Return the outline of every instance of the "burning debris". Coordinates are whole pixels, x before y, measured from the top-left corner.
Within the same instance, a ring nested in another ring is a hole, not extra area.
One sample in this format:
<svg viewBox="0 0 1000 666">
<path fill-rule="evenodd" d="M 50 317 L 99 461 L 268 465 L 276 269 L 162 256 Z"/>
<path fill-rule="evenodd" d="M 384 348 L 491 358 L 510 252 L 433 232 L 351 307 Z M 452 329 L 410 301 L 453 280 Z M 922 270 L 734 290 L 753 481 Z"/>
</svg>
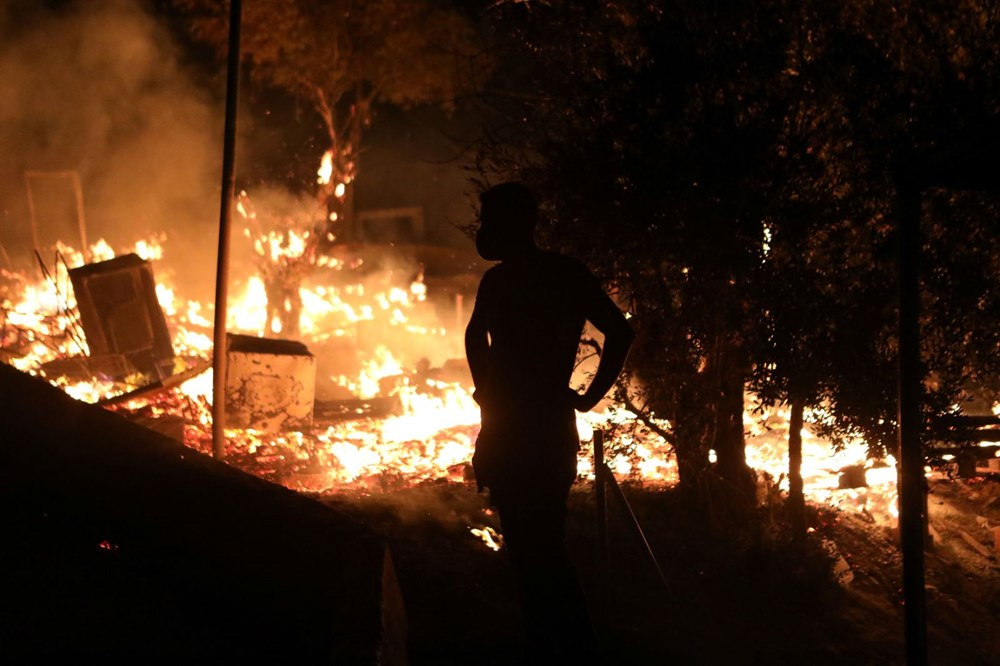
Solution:
<svg viewBox="0 0 1000 666">
<path fill-rule="evenodd" d="M 76 298 L 82 328 L 85 335 L 91 360 L 109 356 L 119 356 L 140 372 L 159 378 L 170 372 L 174 362 L 174 351 L 164 315 L 157 299 L 155 281 L 150 263 L 132 252 L 104 261 L 83 265 L 68 271 Z M 119 379 L 125 375 L 115 374 L 114 378 Z"/>
<path fill-rule="evenodd" d="M 315 398 L 316 360 L 303 343 L 287 340 L 280 340 L 228 334 L 226 392 L 228 425 L 237 428 L 252 428 L 259 431 L 274 432 L 281 429 L 307 426 L 311 423 Z"/>
<path fill-rule="evenodd" d="M 481 539 L 488 548 L 494 551 L 500 551 L 503 546 L 503 542 L 502 535 L 491 527 L 486 526 L 482 528 L 470 528 L 470 533 Z"/>
<path fill-rule="evenodd" d="M 374 270 L 363 261 L 317 254 L 313 272 L 304 276 L 297 292 L 303 303 L 298 322 L 302 342 L 260 338 L 270 332 L 269 298 L 262 278 L 249 274 L 230 300 L 229 329 L 241 333 L 231 338 L 228 392 L 233 418 L 227 433 L 227 454 L 233 464 L 301 491 L 328 492 L 349 489 L 378 490 L 434 480 L 465 481 L 480 418 L 467 378 L 453 369 L 464 364 L 448 360 L 460 352 L 463 321 L 454 321 L 453 309 L 439 319 L 420 270 Z M 85 266 L 82 254 L 63 247 L 65 259 L 50 281 L 32 280 L 27 274 L 4 272 L 1 351 L 6 362 L 49 379 L 80 400 L 110 403 L 109 408 L 132 414 L 176 437 L 180 420 L 186 445 L 206 452 L 211 446 L 211 373 L 197 374 L 210 355 L 211 305 L 178 297 L 169 269 L 157 267 L 158 283 L 152 284 L 152 266 L 163 261 L 162 243 L 155 240 L 138 243 L 133 255 L 116 259 L 105 242 L 91 248 L 97 263 Z M 895 518 L 895 467 L 890 458 L 884 468 L 866 460 L 867 448 L 861 440 L 832 455 L 830 445 L 803 429 L 805 492 L 814 501 L 869 515 L 889 525 Z M 611 430 L 619 447 L 607 460 L 616 475 L 649 483 L 674 483 L 677 469 L 669 446 L 625 408 L 613 405 L 602 412 L 580 415 L 577 426 L 585 443 L 577 470 L 582 477 L 593 478 L 588 443 L 595 428 Z M 59 292 L 53 286 L 67 282 L 71 271 L 80 276 L 85 307 L 110 313 L 111 324 L 98 318 L 98 331 L 114 344 L 99 349 L 142 356 L 160 363 L 171 341 L 184 375 L 171 375 L 150 389 L 127 377 L 104 355 L 86 357 L 89 373 L 65 371 L 88 351 L 72 334 L 78 308 L 76 289 Z M 786 491 L 788 409 L 772 409 L 744 416 L 749 464 Z M 854 465 L 854 487 L 840 487 L 841 471 Z M 297 245 L 275 241 L 269 248 L 298 254 Z M 126 328 L 137 323 L 122 316 L 131 311 L 139 321 L 138 334 Z M 165 341 L 156 321 L 160 312 L 169 336 Z M 156 294 L 156 308 L 151 307 L 150 294 Z M 171 387 L 172 377 L 185 380 Z"/>
</svg>

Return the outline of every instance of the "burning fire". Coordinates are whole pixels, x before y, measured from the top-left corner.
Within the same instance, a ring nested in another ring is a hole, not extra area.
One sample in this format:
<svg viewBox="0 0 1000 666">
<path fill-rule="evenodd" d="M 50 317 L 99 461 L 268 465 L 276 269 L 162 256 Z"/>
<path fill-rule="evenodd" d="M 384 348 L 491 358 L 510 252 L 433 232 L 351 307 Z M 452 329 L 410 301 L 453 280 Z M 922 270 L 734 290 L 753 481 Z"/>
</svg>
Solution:
<svg viewBox="0 0 1000 666">
<path fill-rule="evenodd" d="M 329 185 L 333 174 L 333 153 L 332 149 L 328 149 L 322 157 L 320 167 L 317 172 L 317 184 L 324 186 Z"/>
<path fill-rule="evenodd" d="M 358 264 L 319 255 L 308 232 L 247 233 L 260 260 L 281 266 L 306 261 L 316 277 L 304 274 L 297 288 L 299 336 L 313 348 L 344 339 L 367 355 L 356 372 L 325 375 L 323 381 L 360 401 L 383 400 L 392 407 L 385 413 L 316 421 L 300 430 L 266 433 L 248 429 L 227 429 L 227 459 L 243 468 L 296 489 L 323 492 L 357 489 L 378 490 L 432 480 L 465 481 L 479 425 L 479 410 L 463 380 L 415 368 L 421 350 L 431 348 L 461 353 L 461 321 L 444 328 L 433 315 L 422 274 L 397 284 L 349 279 Z M 0 275 L 0 359 L 24 371 L 46 377 L 75 398 L 92 403 L 135 389 L 137 384 L 107 379 L 72 380 L 46 369 L 46 363 L 87 354 L 67 269 L 84 264 L 84 254 L 62 245 L 48 279 L 4 271 Z M 878 521 L 891 522 L 896 515 L 894 461 L 890 459 L 880 466 L 866 460 L 867 446 L 860 440 L 832 455 L 830 445 L 807 429 L 803 430 L 803 473 L 807 497 L 812 501 L 870 514 Z M 585 444 L 577 466 L 581 477 L 594 478 L 589 446 L 595 428 L 613 429 L 624 451 L 607 461 L 616 474 L 648 483 L 672 483 L 677 479 L 676 463 L 667 444 L 622 407 L 613 405 L 602 412 L 578 415 L 578 429 Z M 210 451 L 212 380 L 210 369 L 167 392 L 126 402 L 113 408 L 157 418 L 172 416 L 184 419 L 184 444 L 205 452 Z M 171 284 L 168 271 L 158 269 L 157 297 L 167 318 L 175 351 L 181 358 L 210 359 L 213 304 L 182 298 Z M 744 414 L 748 463 L 759 472 L 765 472 L 787 491 L 787 452 L 788 408 Z M 268 310 L 268 289 L 261 277 L 251 275 L 232 293 L 228 318 L 229 331 L 252 334 L 277 333 Z M 153 262 L 164 261 L 163 238 L 155 237 L 137 242 L 130 250 Z M 853 464 L 863 466 L 867 488 L 841 489 L 837 472 Z M 103 239 L 89 249 L 94 262 L 114 257 L 115 252 Z M 487 528 L 471 530 L 491 548 L 500 548 L 499 535 Z M 245 219 L 251 219 L 252 209 L 240 202 Z M 378 334 L 388 331 L 394 333 L 383 341 Z"/>
<path fill-rule="evenodd" d="M 470 532 L 475 536 L 481 539 L 486 546 L 492 550 L 499 551 L 503 546 L 503 540 L 501 535 L 492 528 L 487 526 L 481 529 L 475 528 L 470 528 Z"/>
</svg>

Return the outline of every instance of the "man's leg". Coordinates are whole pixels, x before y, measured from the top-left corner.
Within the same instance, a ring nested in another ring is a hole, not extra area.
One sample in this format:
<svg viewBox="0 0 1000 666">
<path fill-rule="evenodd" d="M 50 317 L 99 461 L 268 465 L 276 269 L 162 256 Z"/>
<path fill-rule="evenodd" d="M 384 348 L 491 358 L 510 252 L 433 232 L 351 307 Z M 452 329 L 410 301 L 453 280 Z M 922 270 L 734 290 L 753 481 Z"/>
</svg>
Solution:
<svg viewBox="0 0 1000 666">
<path fill-rule="evenodd" d="M 565 537 L 566 503 L 569 485 L 542 488 L 524 488 L 519 492 L 500 493 L 496 500 L 505 542 L 514 569 L 520 583 L 527 635 L 532 648 L 551 655 L 585 653 L 592 648 L 593 636 L 581 589 L 566 547 Z"/>
</svg>

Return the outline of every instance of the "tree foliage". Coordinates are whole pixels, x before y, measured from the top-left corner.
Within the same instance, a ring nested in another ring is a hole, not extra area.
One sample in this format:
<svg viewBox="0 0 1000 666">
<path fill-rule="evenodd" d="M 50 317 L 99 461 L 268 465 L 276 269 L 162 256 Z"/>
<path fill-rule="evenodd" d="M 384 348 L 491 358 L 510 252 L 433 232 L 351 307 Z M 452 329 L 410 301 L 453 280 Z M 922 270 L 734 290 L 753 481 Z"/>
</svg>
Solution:
<svg viewBox="0 0 1000 666">
<path fill-rule="evenodd" d="M 552 2 L 502 4 L 496 20 L 505 32 L 511 73 L 497 84 L 512 87 L 485 98 L 499 119 L 480 148 L 478 167 L 484 179 L 517 177 L 537 188 L 546 205 L 545 243 L 577 255 L 595 269 L 633 315 L 640 336 L 630 360 L 633 381 L 646 389 L 641 406 L 670 420 L 684 484 L 697 487 L 718 474 L 731 488 L 741 485 L 743 386 L 749 386 L 768 404 L 797 396 L 828 410 L 820 425 L 834 437 L 862 435 L 876 450 L 891 443 L 895 429 L 895 228 L 892 215 L 895 167 L 912 151 L 943 145 L 998 116 L 997 60 L 1000 55 L 995 3 L 984 0 L 930 4 L 913 1 L 791 2 Z M 1000 338 L 994 325 L 998 296 L 996 203 L 984 195 L 950 195 L 925 207 L 924 358 L 928 371 L 925 399 L 931 413 L 946 413 L 972 380 L 996 376 Z M 712 448 L 720 458 L 713 471 L 707 454 Z"/>
<path fill-rule="evenodd" d="M 459 95 L 489 70 L 489 62 L 482 57 L 474 28 L 465 15 L 446 4 L 424 0 L 328 0 L 320 3 L 307 0 L 252 0 L 244 3 L 242 30 L 242 54 L 251 78 L 276 86 L 310 102 L 324 123 L 330 143 L 332 174 L 326 193 L 333 193 L 340 183 L 348 185 L 357 176 L 358 154 L 365 128 L 371 124 L 376 104 L 383 103 L 408 107 L 427 103 L 451 109 Z M 228 2 L 217 0 L 173 0 L 186 13 L 193 35 L 224 52 L 228 40 Z"/>
</svg>

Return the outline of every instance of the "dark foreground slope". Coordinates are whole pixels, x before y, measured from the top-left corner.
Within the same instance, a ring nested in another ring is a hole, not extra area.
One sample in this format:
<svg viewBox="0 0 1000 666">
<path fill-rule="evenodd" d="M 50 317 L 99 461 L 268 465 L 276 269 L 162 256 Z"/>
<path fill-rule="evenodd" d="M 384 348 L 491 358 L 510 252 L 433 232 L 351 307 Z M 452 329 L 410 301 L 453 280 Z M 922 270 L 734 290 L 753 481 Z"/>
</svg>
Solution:
<svg viewBox="0 0 1000 666">
<path fill-rule="evenodd" d="M 361 523 L 321 504 L 217 462 L 99 408 L 79 403 L 43 382 L 0 363 L 0 587 L 0 660 L 4 663 L 45 663 L 89 656 L 105 663 L 402 663 L 405 659 L 405 622 L 401 598 L 385 542 Z"/>
<path fill-rule="evenodd" d="M 577 484 L 570 498 L 569 541 L 602 641 L 601 664 L 904 664 L 900 557 L 893 532 L 862 514 L 809 507 L 813 531 L 802 544 L 790 539 L 778 505 L 762 507 L 750 520 L 724 527 L 691 513 L 674 490 L 626 486 L 625 492 L 663 565 L 671 590 L 663 591 L 618 506 L 610 505 L 611 568 L 606 577 L 611 596 L 605 604 L 599 602 L 593 491 L 589 484 Z M 504 553 L 491 551 L 469 528 L 497 527 L 495 516 L 487 514 L 485 497 L 468 486 L 440 483 L 369 496 L 347 494 L 325 501 L 364 520 L 385 535 L 392 548 L 410 619 L 411 662 L 416 665 L 510 665 L 526 663 L 514 581 Z M 931 518 L 939 537 L 927 557 L 930 664 L 1000 664 L 1000 569 L 997 556 L 980 552 L 966 540 L 971 536 L 989 547 L 987 530 L 980 524 L 1000 525 L 1000 479 L 983 479 L 973 482 L 941 480 L 932 484 Z"/>
</svg>

